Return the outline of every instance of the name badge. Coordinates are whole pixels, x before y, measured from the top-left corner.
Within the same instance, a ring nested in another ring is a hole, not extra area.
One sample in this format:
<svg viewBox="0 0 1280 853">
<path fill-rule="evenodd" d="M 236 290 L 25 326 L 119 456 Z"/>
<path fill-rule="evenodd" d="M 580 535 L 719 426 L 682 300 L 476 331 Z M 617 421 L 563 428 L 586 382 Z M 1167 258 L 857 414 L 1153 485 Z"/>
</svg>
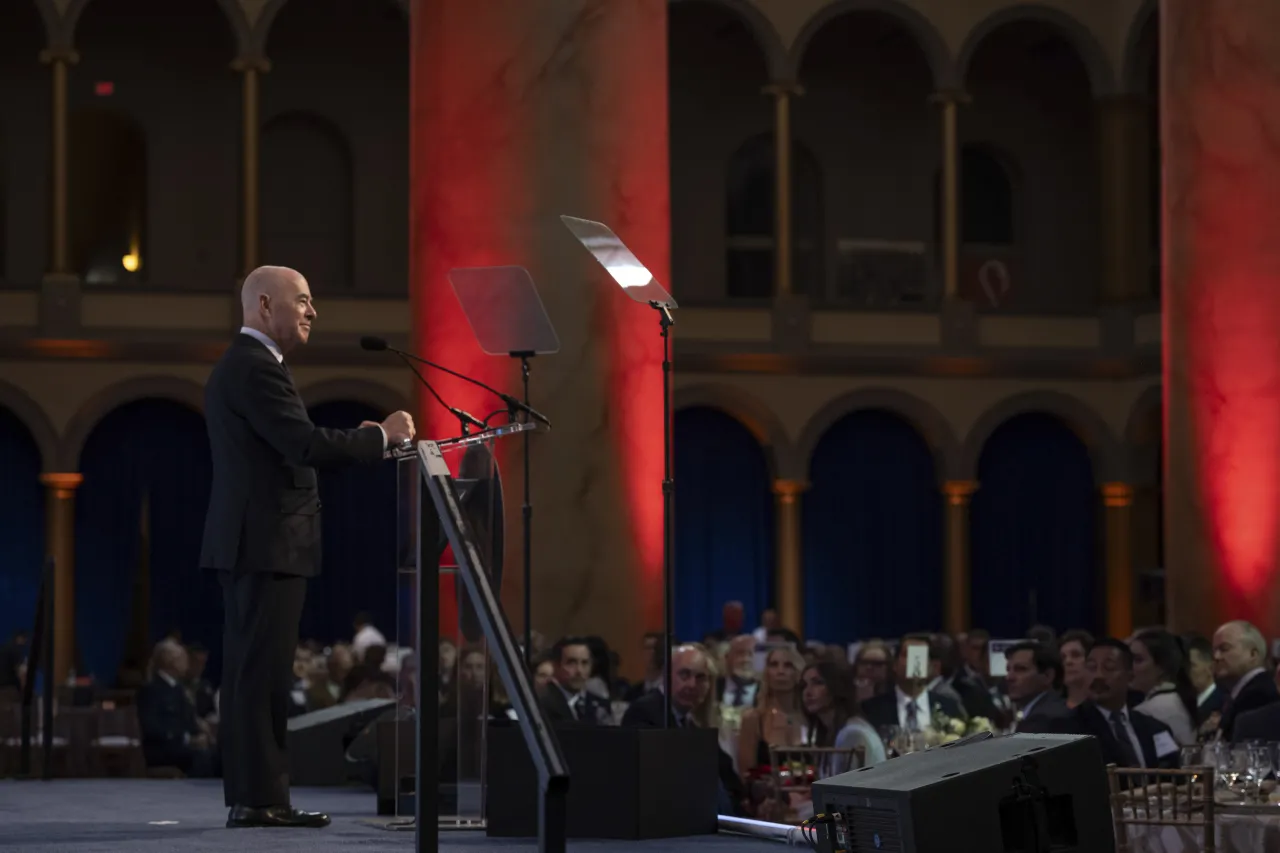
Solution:
<svg viewBox="0 0 1280 853">
<path fill-rule="evenodd" d="M 1154 747 L 1158 758 L 1163 758 L 1179 751 L 1179 746 L 1168 732 L 1159 732 L 1154 737 Z"/>
</svg>

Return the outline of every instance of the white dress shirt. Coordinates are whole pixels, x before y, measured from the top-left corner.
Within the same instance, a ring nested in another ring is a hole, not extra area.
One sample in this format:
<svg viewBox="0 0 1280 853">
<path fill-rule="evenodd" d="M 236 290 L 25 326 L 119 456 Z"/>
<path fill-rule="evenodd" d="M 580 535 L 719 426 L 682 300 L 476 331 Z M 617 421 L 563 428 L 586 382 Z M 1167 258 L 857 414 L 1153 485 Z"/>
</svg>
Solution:
<svg viewBox="0 0 1280 853">
<path fill-rule="evenodd" d="M 931 726 L 931 714 L 928 703 L 928 691 L 922 691 L 917 697 L 913 698 L 904 693 L 900 687 L 895 687 L 897 702 L 897 712 L 899 727 L 904 731 L 909 729 L 908 707 L 914 703 L 916 707 L 916 718 L 915 725 L 916 729 L 922 731 Z"/>
<path fill-rule="evenodd" d="M 366 624 L 357 631 L 351 643 L 351 650 L 354 656 L 358 661 L 362 661 L 368 648 L 380 645 L 385 647 L 387 644 L 384 636 L 375 626 Z"/>
<path fill-rule="evenodd" d="M 269 350 L 279 363 L 283 364 L 283 353 L 279 346 L 267 335 L 255 329 L 246 326 L 242 326 L 239 331 L 243 334 L 253 338 L 261 343 Z M 379 428 L 383 436 L 383 451 L 386 451 L 388 443 L 388 437 L 384 428 L 379 425 Z"/>
</svg>

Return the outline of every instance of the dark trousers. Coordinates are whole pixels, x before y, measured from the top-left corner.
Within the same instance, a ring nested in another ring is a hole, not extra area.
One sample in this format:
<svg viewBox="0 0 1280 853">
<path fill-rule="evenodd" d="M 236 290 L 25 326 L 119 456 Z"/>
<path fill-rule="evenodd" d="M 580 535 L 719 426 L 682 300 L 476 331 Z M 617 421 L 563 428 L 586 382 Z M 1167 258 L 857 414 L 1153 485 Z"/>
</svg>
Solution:
<svg viewBox="0 0 1280 853">
<path fill-rule="evenodd" d="M 223 674 L 220 701 L 220 735 L 225 799 L 227 806 L 261 807 L 290 804 L 288 773 L 287 726 L 300 618 L 305 597 L 306 579 L 298 576 L 256 572 L 237 574 L 222 572 L 225 615 Z"/>
</svg>

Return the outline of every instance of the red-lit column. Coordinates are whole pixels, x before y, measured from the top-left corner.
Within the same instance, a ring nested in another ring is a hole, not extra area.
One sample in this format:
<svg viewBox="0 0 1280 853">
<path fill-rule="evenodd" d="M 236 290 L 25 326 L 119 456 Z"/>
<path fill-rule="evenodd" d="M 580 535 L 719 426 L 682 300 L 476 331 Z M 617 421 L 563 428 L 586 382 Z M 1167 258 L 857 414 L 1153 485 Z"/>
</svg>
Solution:
<svg viewBox="0 0 1280 853">
<path fill-rule="evenodd" d="M 1166 461 L 1166 544 L 1169 617 L 1176 628 L 1209 631 L 1226 618 L 1249 618 L 1270 638 L 1280 629 L 1277 535 L 1280 518 L 1280 237 L 1280 41 L 1280 5 L 1271 0 L 1164 0 L 1161 17 L 1162 135 L 1164 159 L 1164 259 L 1163 280 Z"/>
<path fill-rule="evenodd" d="M 533 360 L 532 401 L 552 418 L 554 430 L 534 437 L 534 627 L 550 637 L 565 630 L 602 635 L 615 647 L 632 648 L 640 631 L 661 625 L 662 501 L 661 343 L 657 313 L 626 298 L 558 220 L 565 213 L 609 223 L 661 281 L 670 285 L 666 0 L 538 3 L 527 0 L 421 0 L 413 5 L 411 79 L 411 286 L 416 347 L 426 355 L 515 393 L 519 389 L 515 362 L 481 353 L 447 280 L 451 268 L 512 263 L 530 269 L 561 340 L 561 353 Z M 509 614 L 519 613 L 519 441 L 507 441 L 502 458 L 507 502 L 506 602 Z M 467 385 L 441 379 L 438 388 L 452 403 L 481 416 L 497 407 L 489 396 Z M 457 423 L 424 398 L 418 407 L 424 434 L 454 435 Z"/>
</svg>

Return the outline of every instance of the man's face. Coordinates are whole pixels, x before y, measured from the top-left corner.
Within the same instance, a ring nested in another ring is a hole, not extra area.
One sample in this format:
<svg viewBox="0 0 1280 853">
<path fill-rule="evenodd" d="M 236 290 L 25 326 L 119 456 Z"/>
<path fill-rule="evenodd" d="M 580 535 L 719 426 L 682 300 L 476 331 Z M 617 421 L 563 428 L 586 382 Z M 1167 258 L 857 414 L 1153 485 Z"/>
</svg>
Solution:
<svg viewBox="0 0 1280 853">
<path fill-rule="evenodd" d="M 727 669 L 740 679 L 749 679 L 754 678 L 754 638 L 747 636 L 735 638 L 730 644 L 725 660 Z"/>
<path fill-rule="evenodd" d="M 299 275 L 283 276 L 275 284 L 272 293 L 263 299 L 269 336 L 285 353 L 308 341 L 312 323 L 317 316 L 307 281 Z"/>
<path fill-rule="evenodd" d="M 989 664 L 986 639 L 972 637 L 967 639 L 963 647 L 963 657 L 966 664 L 975 671 L 985 676 L 989 669 Z"/>
<path fill-rule="evenodd" d="M 1228 625 L 1221 628 L 1215 633 L 1213 643 L 1213 664 L 1215 678 L 1233 680 L 1240 678 L 1261 664 L 1261 657 L 1256 650 L 1244 642 L 1243 631 L 1236 625 Z"/>
<path fill-rule="evenodd" d="M 1060 645 L 1060 653 L 1063 666 L 1063 676 L 1065 681 L 1075 683 L 1081 678 L 1086 676 L 1086 657 L 1083 644 L 1077 640 L 1072 640 Z"/>
<path fill-rule="evenodd" d="M 1030 650 L 1019 650 L 1008 657 L 1006 683 L 1008 696 L 1016 703 L 1028 702 L 1052 687 L 1053 669 L 1041 674 L 1037 669 L 1034 660 L 1034 653 Z"/>
<path fill-rule="evenodd" d="M 1090 694 L 1094 702 L 1100 706 L 1114 710 L 1120 709 L 1126 704 L 1128 691 L 1132 680 L 1132 671 L 1120 649 L 1109 646 L 1097 646 L 1089 653 L 1087 666 L 1090 677 Z"/>
<path fill-rule="evenodd" d="M 772 630 L 777 630 L 780 626 L 779 616 L 775 610 L 769 609 L 762 614 L 762 625 L 767 631 Z"/>
<path fill-rule="evenodd" d="M 460 684 L 474 688 L 478 688 L 485 683 L 486 674 L 486 658 L 481 652 L 468 652 L 460 663 L 458 676 Z"/>
<path fill-rule="evenodd" d="M 570 645 L 563 648 L 557 668 L 555 677 L 559 684 L 572 693 L 580 692 L 585 688 L 585 684 L 591 673 L 591 656 L 588 647 L 584 645 Z"/>
<path fill-rule="evenodd" d="M 888 658 L 884 650 L 880 648 L 874 648 L 864 652 L 858 657 L 855 667 L 856 677 L 876 685 L 886 683 L 888 676 Z"/>
<path fill-rule="evenodd" d="M 549 661 L 544 661 L 538 665 L 535 672 L 534 681 L 535 688 L 540 690 L 551 682 L 555 672 L 555 665 Z"/>
<path fill-rule="evenodd" d="M 677 652 L 673 657 L 672 666 L 672 703 L 683 713 L 699 706 L 706 699 L 710 689 L 710 680 L 706 657 L 697 649 L 688 649 Z"/>
</svg>

